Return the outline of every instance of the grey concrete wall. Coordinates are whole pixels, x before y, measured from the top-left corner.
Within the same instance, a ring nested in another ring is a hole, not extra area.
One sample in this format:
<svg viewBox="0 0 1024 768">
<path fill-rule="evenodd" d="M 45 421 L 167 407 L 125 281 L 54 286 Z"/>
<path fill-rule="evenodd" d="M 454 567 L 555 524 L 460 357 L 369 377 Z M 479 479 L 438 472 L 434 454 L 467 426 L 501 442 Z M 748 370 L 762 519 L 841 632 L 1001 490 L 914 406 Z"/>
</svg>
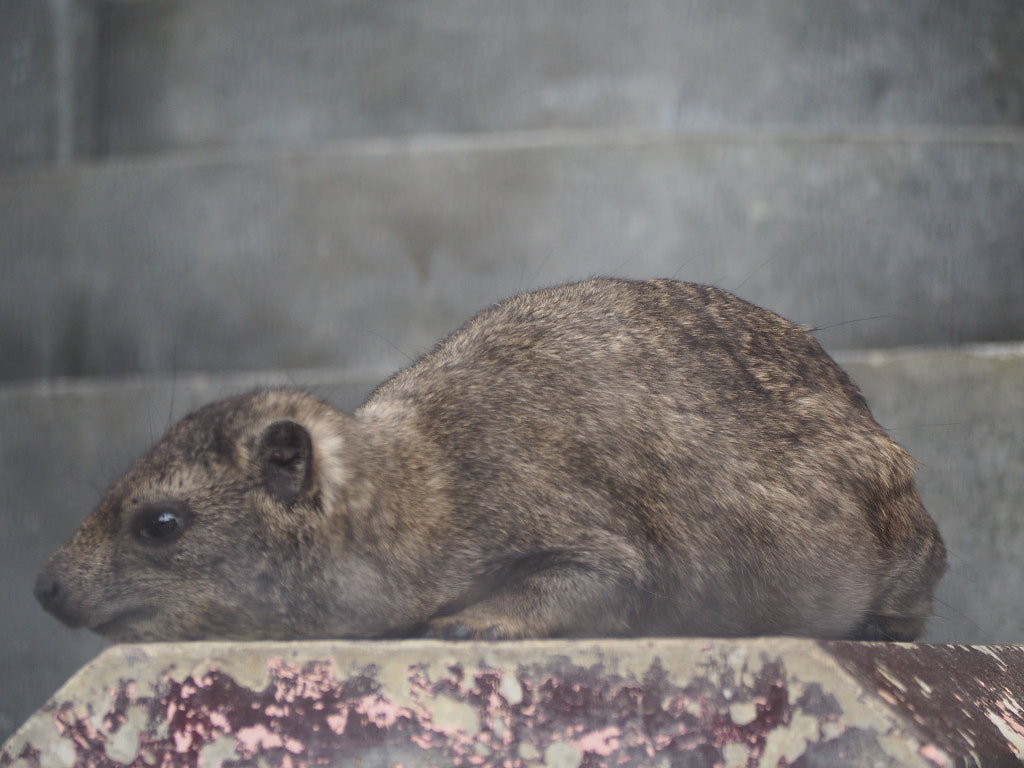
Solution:
<svg viewBox="0 0 1024 768">
<path fill-rule="evenodd" d="M 520 290 L 594 274 L 672 276 L 720 285 L 803 323 L 828 329 L 822 337 L 833 348 L 1024 339 L 1024 214 L 1024 140 L 884 140 L 875 138 L 735 137 L 558 133 L 537 137 L 363 143 L 336 150 L 245 159 L 181 158 L 9 176 L 0 185 L 0 371 L 5 378 L 130 372 L 394 365 L 419 353 L 481 306 Z"/>
<path fill-rule="evenodd" d="M 29 167 L 87 157 L 210 147 L 309 146 L 343 138 L 439 132 L 485 132 L 557 127 L 636 127 L 705 131 L 794 125 L 826 130 L 904 126 L 1019 126 L 1024 118 L 1024 13 L 1014 0 L 959 0 L 938 6 L 925 0 L 818 3 L 805 0 L 701 0 L 680 5 L 661 0 L 580 2 L 427 0 L 292 0 L 5 0 L 0 40 L 0 167 Z"/>
<path fill-rule="evenodd" d="M 97 71 L 95 58 L 96 18 L 95 7 L 100 0 L 4 0 L 0 12 L 0 171 L 66 163 L 79 156 L 92 153 L 95 145 L 94 123 L 96 99 L 95 82 Z"/>
<path fill-rule="evenodd" d="M 55 43 L 52 20 L 47 6 L 34 0 L 9 0 L 4 6 L 4 23 L 0 25 L 0 133 L 0 167 L 42 162 L 55 156 L 57 121 L 54 107 L 55 77 L 53 69 Z"/>
<path fill-rule="evenodd" d="M 304 146 L 333 139 L 418 133 L 484 132 L 557 127 L 630 127 L 711 131 L 770 126 L 801 126 L 829 130 L 869 127 L 1020 125 L 1024 119 L 1024 12 L 1015 0 L 816 2 L 812 0 L 699 0 L 690 2 L 595 0 L 421 0 L 409 1 L 319 0 L 152 0 L 105 3 L 101 19 L 100 128 L 102 151 L 113 155 L 201 147 Z"/>
<path fill-rule="evenodd" d="M 1016 131 L 1024 113 L 1024 11 L 1014 0 L 930 3 L 699 0 L 682 6 L 661 0 L 573 2 L 299 0 L 285 4 L 261 0 L 10 0 L 0 37 L 0 181 L 0 379 L 163 371 L 398 364 L 485 303 L 518 290 L 591 274 L 668 275 L 717 283 L 811 325 L 826 327 L 833 348 L 1011 339 L 1023 337 L 1024 239 L 1018 194 L 1024 178 L 1024 143 Z M 31 169 L 92 155 L 98 142 L 116 163 Z M 364 138 L 402 134 L 406 143 Z"/>
<path fill-rule="evenodd" d="M 353 408 L 389 370 L 353 374 L 330 371 L 255 376 L 172 377 L 126 380 L 62 381 L 0 387 L 0 528 L 6 532 L 0 541 L 0 677 L 0 740 L 12 730 L 74 671 L 104 646 L 101 640 L 83 631 L 66 630 L 37 606 L 31 594 L 34 574 L 47 557 L 74 531 L 113 480 L 162 433 L 170 421 L 206 401 L 262 383 L 291 383 L 311 386 L 343 407 Z M 840 357 L 865 392 L 880 423 L 922 462 L 917 478 L 923 499 L 945 534 L 951 567 L 939 589 L 936 610 L 925 639 L 935 642 L 978 643 L 1018 643 L 1024 636 L 1024 616 L 1019 609 L 1024 586 L 1024 560 L 1019 555 L 1021 510 L 1024 504 L 1024 372 L 1024 348 L 1019 345 L 947 350 L 911 350 Z"/>
</svg>

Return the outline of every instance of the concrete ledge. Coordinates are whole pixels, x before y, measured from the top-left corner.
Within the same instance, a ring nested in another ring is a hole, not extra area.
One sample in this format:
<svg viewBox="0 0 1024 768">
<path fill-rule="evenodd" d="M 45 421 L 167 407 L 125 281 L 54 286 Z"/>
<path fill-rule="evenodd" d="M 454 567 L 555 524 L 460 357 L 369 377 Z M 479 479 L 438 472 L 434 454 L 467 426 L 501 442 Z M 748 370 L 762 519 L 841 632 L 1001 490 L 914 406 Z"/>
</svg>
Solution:
<svg viewBox="0 0 1024 768">
<path fill-rule="evenodd" d="M 146 765 L 290 765 L 461 766 L 900 765 L 1005 764 L 1024 755 L 1024 648 L 835 643 L 786 638 L 732 640 L 541 641 L 491 644 L 424 641 L 145 645 L 111 647 L 73 677 L 3 748 L 0 766 Z"/>
</svg>

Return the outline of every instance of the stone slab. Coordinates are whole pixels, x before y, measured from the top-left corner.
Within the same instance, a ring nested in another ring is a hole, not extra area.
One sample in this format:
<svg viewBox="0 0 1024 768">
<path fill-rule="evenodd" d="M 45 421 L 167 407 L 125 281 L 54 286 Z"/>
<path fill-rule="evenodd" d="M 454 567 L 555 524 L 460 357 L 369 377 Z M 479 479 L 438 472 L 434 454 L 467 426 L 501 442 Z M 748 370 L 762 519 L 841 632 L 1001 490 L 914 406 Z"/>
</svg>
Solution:
<svg viewBox="0 0 1024 768">
<path fill-rule="evenodd" d="M 394 367 L 420 354 L 477 310 L 512 293 L 591 275 L 666 276 L 716 284 L 817 329 L 831 349 L 1024 339 L 1024 225 L 1019 194 L 1024 187 L 1024 137 L 954 140 L 618 134 L 587 133 L 357 143 L 323 151 L 228 160 L 204 154 L 0 177 L 0 378 L 205 370 Z"/>
<path fill-rule="evenodd" d="M 812 0 L 692 0 L 684 4 L 655 0 L 593 0 L 551 3 L 547 0 L 419 0 L 415 2 L 348 0 L 136 0 L 103 3 L 100 21 L 100 151 L 113 156 L 191 148 L 304 147 L 336 139 L 433 133 L 505 131 L 542 128 L 639 127 L 669 130 L 730 131 L 798 126 L 827 131 L 855 128 L 1006 126 L 1024 124 L 1024 13 L 1016 0 L 958 0 L 940 5 L 924 0 L 819 3 Z"/>
<path fill-rule="evenodd" d="M 638 766 L 860 765 L 897 766 L 1007 765 L 1024 755 L 1024 652 L 1023 648 L 830 643 L 766 637 L 755 640 L 544 641 L 485 644 L 428 641 L 146 645 L 113 647 L 75 675 L 0 750 L 1 768 L 63 768 L 70 765 L 133 765 L 224 766 L 246 764 L 305 767 L 314 765 L 563 767 Z"/>
</svg>

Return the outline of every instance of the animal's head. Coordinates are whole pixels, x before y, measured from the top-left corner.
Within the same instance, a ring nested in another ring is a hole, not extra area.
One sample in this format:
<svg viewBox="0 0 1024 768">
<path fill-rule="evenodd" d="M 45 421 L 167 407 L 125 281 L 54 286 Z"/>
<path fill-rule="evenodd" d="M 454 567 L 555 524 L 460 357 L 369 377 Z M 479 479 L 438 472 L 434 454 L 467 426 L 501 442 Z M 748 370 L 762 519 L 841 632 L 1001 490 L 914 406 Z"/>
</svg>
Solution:
<svg viewBox="0 0 1024 768">
<path fill-rule="evenodd" d="M 308 394 L 287 390 L 267 390 L 225 399 L 206 406 L 181 420 L 109 490 L 102 502 L 72 538 L 49 559 L 36 580 L 35 595 L 44 608 L 69 626 L 85 626 L 114 641 L 165 640 L 207 637 L 244 638 L 296 636 L 295 626 L 316 627 L 315 617 L 296 615 L 295 586 L 319 578 L 313 563 L 324 554 L 317 549 L 316 528 L 323 528 L 325 515 L 341 514 L 336 496 L 344 482 L 345 469 L 339 462 L 347 416 Z"/>
</svg>

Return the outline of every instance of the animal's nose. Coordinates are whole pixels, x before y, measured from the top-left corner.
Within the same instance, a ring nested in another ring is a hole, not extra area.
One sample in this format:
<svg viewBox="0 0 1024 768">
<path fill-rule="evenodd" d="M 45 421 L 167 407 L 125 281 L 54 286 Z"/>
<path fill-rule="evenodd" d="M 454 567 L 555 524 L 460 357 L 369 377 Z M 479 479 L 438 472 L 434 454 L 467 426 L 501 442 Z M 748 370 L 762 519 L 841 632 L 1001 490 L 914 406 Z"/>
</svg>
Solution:
<svg viewBox="0 0 1024 768">
<path fill-rule="evenodd" d="M 60 603 L 61 596 L 64 591 L 60 582 L 55 576 L 51 574 L 44 568 L 37 576 L 35 583 L 33 592 L 35 597 L 45 610 L 49 612 L 53 612 L 54 607 Z"/>
<path fill-rule="evenodd" d="M 69 626 L 75 627 L 81 625 L 81 619 L 67 608 L 67 590 L 60 578 L 51 572 L 49 568 L 44 567 L 37 576 L 33 591 L 35 597 L 45 610 Z"/>
</svg>

